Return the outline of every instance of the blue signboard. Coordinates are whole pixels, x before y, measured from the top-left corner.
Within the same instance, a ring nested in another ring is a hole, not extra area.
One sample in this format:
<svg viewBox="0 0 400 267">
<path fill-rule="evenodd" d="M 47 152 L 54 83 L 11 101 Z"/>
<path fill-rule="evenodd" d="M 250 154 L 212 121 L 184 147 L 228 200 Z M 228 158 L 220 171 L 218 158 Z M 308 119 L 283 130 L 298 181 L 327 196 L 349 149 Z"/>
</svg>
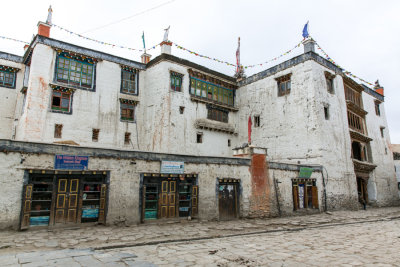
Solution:
<svg viewBox="0 0 400 267">
<path fill-rule="evenodd" d="M 64 155 L 55 155 L 55 158 L 54 169 L 76 170 L 87 170 L 88 168 L 88 163 L 89 157 L 87 156 Z"/>
</svg>

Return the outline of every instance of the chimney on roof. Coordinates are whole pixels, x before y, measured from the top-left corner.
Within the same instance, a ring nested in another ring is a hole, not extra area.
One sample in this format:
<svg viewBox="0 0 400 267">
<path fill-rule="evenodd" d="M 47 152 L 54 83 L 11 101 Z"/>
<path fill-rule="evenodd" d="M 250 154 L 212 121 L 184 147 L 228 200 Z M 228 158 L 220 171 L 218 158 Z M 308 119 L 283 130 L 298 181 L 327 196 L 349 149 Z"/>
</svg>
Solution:
<svg viewBox="0 0 400 267">
<path fill-rule="evenodd" d="M 51 5 L 48 10 L 48 16 L 46 22 L 43 22 L 39 21 L 38 24 L 38 35 L 44 36 L 46 37 L 50 37 L 50 31 L 52 23 L 52 15 L 53 9 L 52 11 Z"/>
<path fill-rule="evenodd" d="M 145 64 L 146 64 L 150 61 L 151 55 L 146 53 L 145 51 L 141 56 L 141 62 Z"/>
<path fill-rule="evenodd" d="M 384 89 L 381 85 L 380 87 L 379 81 L 378 79 L 375 83 L 374 90 L 379 94 L 383 96 L 384 96 Z"/>
<path fill-rule="evenodd" d="M 164 41 L 160 43 L 161 49 L 161 53 L 164 54 L 171 54 L 171 52 L 172 42 L 168 41 Z"/>
<path fill-rule="evenodd" d="M 315 41 L 311 38 L 306 40 L 303 43 L 304 49 L 304 53 L 306 53 L 311 52 L 309 51 L 315 52 Z"/>
</svg>

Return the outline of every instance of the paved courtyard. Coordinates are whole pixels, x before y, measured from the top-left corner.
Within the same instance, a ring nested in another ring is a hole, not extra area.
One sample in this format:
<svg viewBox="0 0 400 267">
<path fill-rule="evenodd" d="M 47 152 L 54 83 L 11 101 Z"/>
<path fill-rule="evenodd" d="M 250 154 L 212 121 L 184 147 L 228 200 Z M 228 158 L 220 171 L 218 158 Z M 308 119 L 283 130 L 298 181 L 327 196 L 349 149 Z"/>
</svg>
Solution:
<svg viewBox="0 0 400 267">
<path fill-rule="evenodd" d="M 196 221 L 166 224 L 151 224 L 126 227 L 117 227 L 95 226 L 84 228 L 49 230 L 31 230 L 23 232 L 7 231 L 0 232 L 0 266 L 193 266 L 364 266 L 400 266 L 400 207 L 372 209 L 365 211 L 344 211 L 304 216 L 268 219 L 244 220 L 225 222 L 196 222 Z"/>
</svg>

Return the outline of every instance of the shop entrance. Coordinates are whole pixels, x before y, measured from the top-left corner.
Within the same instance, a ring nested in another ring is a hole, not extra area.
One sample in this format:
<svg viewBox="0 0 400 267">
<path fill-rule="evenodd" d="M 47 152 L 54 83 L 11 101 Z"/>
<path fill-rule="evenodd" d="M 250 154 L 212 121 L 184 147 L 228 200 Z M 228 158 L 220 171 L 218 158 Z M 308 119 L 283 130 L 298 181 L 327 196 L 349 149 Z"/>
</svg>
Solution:
<svg viewBox="0 0 400 267">
<path fill-rule="evenodd" d="M 78 199 L 79 183 L 79 179 L 63 177 L 64 178 L 58 178 L 57 185 L 56 207 L 55 210 L 55 224 L 62 223 L 76 223 L 77 217 Z"/>
<path fill-rule="evenodd" d="M 142 223 L 146 220 L 161 219 L 167 219 L 183 217 L 196 216 L 198 208 L 198 197 L 197 174 L 161 174 L 155 173 L 149 174 L 145 174 L 143 174 L 142 187 L 141 185 L 142 195 L 141 203 Z"/>
<path fill-rule="evenodd" d="M 238 200 L 239 184 L 239 180 L 233 179 L 219 179 L 218 191 L 219 219 L 222 220 L 230 220 L 238 218 Z"/>
<path fill-rule="evenodd" d="M 20 229 L 26 229 L 31 226 L 59 226 L 72 224 L 94 222 L 105 223 L 107 200 L 107 194 L 108 178 L 106 171 L 62 171 L 40 170 L 27 170 L 26 180 L 25 180 L 22 199 L 21 220 Z"/>
</svg>

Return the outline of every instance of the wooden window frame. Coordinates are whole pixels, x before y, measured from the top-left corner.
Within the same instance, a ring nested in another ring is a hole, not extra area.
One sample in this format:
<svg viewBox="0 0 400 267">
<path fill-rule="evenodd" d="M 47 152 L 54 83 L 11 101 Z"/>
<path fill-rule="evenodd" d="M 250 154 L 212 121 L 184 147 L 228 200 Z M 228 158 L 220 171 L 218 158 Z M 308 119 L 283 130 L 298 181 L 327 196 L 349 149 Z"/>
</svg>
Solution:
<svg viewBox="0 0 400 267">
<path fill-rule="evenodd" d="M 133 95 L 138 95 L 139 92 L 138 87 L 138 72 L 135 70 L 121 69 L 121 93 Z M 129 75 L 129 77 L 126 76 Z"/>
<path fill-rule="evenodd" d="M 99 137 L 100 129 L 94 129 L 93 127 L 92 132 L 92 142 L 97 142 L 99 141 Z"/>
<path fill-rule="evenodd" d="M 229 106 L 234 106 L 235 93 L 233 89 L 226 88 L 219 85 L 193 77 L 190 77 L 190 89 L 189 91 L 191 95 L 209 100 L 218 103 L 223 104 Z"/>
<path fill-rule="evenodd" d="M 229 119 L 229 112 L 227 111 L 216 108 L 208 107 L 207 114 L 207 119 L 208 119 L 225 123 L 228 123 Z"/>
<path fill-rule="evenodd" d="M 278 91 L 278 97 L 290 94 L 291 90 L 291 73 L 288 73 L 290 74 L 284 75 L 275 79 L 277 81 Z"/>
<path fill-rule="evenodd" d="M 55 124 L 54 131 L 54 138 L 62 138 L 62 133 L 63 125 L 61 124 Z"/>
<path fill-rule="evenodd" d="M 298 210 L 313 209 L 319 209 L 319 205 L 318 188 L 316 185 L 316 180 L 314 179 L 292 179 L 293 204 L 294 211 Z M 304 185 L 304 193 L 302 201 L 303 201 L 303 207 L 300 206 L 299 192 L 298 187 L 299 189 L 299 185 Z M 311 191 L 311 198 L 309 192 L 309 191 Z M 310 205 L 310 199 L 311 201 L 311 208 Z"/>
<path fill-rule="evenodd" d="M 78 87 L 83 89 L 94 90 L 95 82 L 95 64 L 86 62 L 85 61 L 67 57 L 62 55 L 58 55 L 57 58 L 55 70 L 55 81 Z"/>
<path fill-rule="evenodd" d="M 377 116 L 381 116 L 380 106 L 381 102 L 379 101 L 374 101 L 375 107 L 375 112 Z"/>
<path fill-rule="evenodd" d="M 72 94 L 73 93 L 68 92 L 64 92 L 56 90 L 53 90 L 52 95 L 52 102 L 51 107 L 52 111 L 70 112 L 71 112 Z M 62 102 L 63 99 L 67 99 L 68 101 L 68 107 L 63 107 Z M 54 98 L 59 98 L 59 105 L 55 105 L 54 100 L 56 99 Z M 55 95 L 55 94 L 59 94 L 60 95 Z"/>
<path fill-rule="evenodd" d="M 131 133 L 129 132 L 125 132 L 124 137 L 124 145 L 129 145 L 131 141 Z"/>
<path fill-rule="evenodd" d="M 121 121 L 131 122 L 135 122 L 135 112 L 136 104 L 132 103 L 120 103 L 120 117 Z"/>
<path fill-rule="evenodd" d="M 254 126 L 255 128 L 260 127 L 260 115 L 254 115 Z"/>
<path fill-rule="evenodd" d="M 0 87 L 15 89 L 16 85 L 16 72 L 5 70 L 0 69 Z"/>
<path fill-rule="evenodd" d="M 182 87 L 183 77 L 185 75 L 175 72 L 171 71 L 170 74 L 170 87 L 171 91 L 180 92 L 182 91 Z"/>
</svg>

